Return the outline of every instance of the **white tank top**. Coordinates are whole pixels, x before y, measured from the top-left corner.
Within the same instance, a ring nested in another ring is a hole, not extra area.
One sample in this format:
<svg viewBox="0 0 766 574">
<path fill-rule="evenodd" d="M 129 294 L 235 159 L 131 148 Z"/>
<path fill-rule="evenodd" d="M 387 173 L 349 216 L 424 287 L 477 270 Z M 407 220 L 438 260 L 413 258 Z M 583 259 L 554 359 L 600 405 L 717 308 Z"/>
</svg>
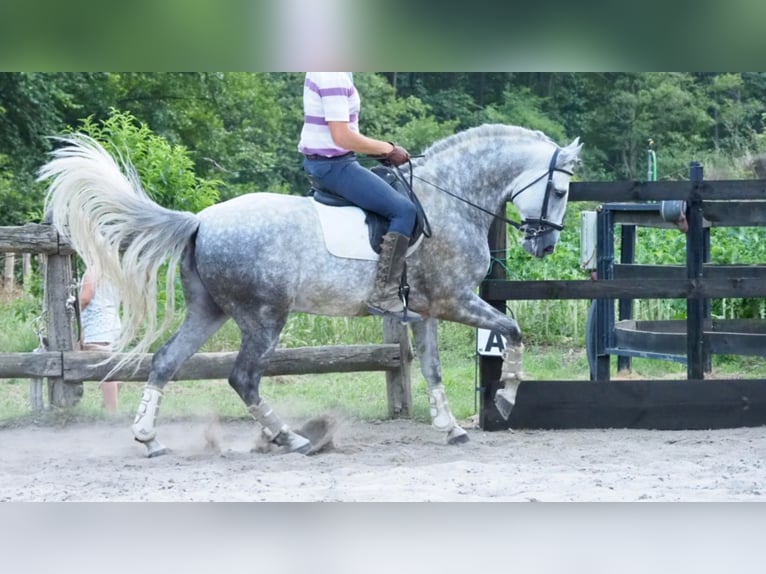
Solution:
<svg viewBox="0 0 766 574">
<path fill-rule="evenodd" d="M 84 343 L 106 343 L 113 344 L 119 337 L 121 330 L 121 324 L 118 307 L 118 300 L 111 285 L 102 280 L 97 286 L 90 302 L 81 314 L 81 324 Z"/>
</svg>

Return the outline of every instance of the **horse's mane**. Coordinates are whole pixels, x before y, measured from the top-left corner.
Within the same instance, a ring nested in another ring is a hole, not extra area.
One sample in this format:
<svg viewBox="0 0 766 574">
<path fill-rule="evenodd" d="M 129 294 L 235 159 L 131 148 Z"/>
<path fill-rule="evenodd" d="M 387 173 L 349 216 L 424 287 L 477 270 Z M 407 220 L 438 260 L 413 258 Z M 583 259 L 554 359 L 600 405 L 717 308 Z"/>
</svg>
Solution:
<svg viewBox="0 0 766 574">
<path fill-rule="evenodd" d="M 492 137 L 505 137 L 529 140 L 536 140 L 555 144 L 550 138 L 540 131 L 517 126 L 498 124 L 482 124 L 484 125 L 470 128 L 447 137 L 433 144 L 425 150 L 424 155 L 429 155 L 436 154 L 460 144 L 479 138 Z"/>
</svg>

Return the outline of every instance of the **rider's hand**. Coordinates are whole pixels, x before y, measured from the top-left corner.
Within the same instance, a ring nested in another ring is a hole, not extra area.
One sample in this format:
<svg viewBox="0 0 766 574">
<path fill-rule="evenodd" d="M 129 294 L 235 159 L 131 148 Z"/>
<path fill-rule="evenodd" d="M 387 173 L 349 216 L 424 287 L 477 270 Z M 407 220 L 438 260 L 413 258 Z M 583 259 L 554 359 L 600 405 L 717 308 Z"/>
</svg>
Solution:
<svg viewBox="0 0 766 574">
<path fill-rule="evenodd" d="M 406 149 L 392 142 L 393 148 L 387 155 L 383 157 L 382 162 L 392 166 L 397 167 L 409 161 L 410 156 Z"/>
</svg>

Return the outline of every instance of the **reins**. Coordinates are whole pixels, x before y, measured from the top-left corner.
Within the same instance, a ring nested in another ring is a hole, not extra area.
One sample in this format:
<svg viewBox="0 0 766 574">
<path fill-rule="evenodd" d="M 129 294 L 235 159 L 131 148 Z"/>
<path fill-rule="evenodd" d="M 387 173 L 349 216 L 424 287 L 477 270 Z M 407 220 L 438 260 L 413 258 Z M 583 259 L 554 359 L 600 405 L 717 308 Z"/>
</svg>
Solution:
<svg viewBox="0 0 766 574">
<path fill-rule="evenodd" d="M 512 226 L 519 231 L 525 231 L 527 237 L 537 237 L 554 229 L 560 231 L 564 226 L 547 220 L 547 211 L 550 194 L 553 188 L 553 172 L 560 172 L 572 176 L 572 172 L 555 166 L 561 149 L 557 147 L 550 161 L 548 170 L 516 192 L 510 198 L 511 202 L 521 194 L 547 176 L 548 180 L 541 210 L 540 217 L 536 219 L 529 219 L 518 222 L 493 212 L 438 185 L 414 174 L 412 162 L 408 159 L 409 169 L 409 185 L 411 190 L 413 177 L 446 194 L 472 207 Z M 396 168 L 403 179 L 400 169 Z M 411 157 L 425 157 L 421 155 Z"/>
<path fill-rule="evenodd" d="M 413 174 L 411 169 L 410 176 L 415 178 L 448 195 L 474 208 L 508 224 L 519 230 L 523 227 L 522 223 L 514 221 L 491 211 L 476 204 L 436 184 Z M 544 175 L 534 182 L 531 183 L 530 186 L 543 177 Z"/>
</svg>

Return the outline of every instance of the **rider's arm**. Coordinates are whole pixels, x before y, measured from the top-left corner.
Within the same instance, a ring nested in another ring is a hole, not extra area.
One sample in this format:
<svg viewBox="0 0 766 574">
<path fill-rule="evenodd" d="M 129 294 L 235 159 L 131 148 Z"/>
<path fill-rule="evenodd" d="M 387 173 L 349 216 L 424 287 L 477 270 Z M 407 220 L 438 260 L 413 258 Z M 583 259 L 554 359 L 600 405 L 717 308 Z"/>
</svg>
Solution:
<svg viewBox="0 0 766 574">
<path fill-rule="evenodd" d="M 394 147 L 391 143 L 367 137 L 357 132 L 350 129 L 348 122 L 334 121 L 329 121 L 328 124 L 334 143 L 340 147 L 357 153 L 375 156 L 384 156 L 390 153 Z"/>
</svg>

